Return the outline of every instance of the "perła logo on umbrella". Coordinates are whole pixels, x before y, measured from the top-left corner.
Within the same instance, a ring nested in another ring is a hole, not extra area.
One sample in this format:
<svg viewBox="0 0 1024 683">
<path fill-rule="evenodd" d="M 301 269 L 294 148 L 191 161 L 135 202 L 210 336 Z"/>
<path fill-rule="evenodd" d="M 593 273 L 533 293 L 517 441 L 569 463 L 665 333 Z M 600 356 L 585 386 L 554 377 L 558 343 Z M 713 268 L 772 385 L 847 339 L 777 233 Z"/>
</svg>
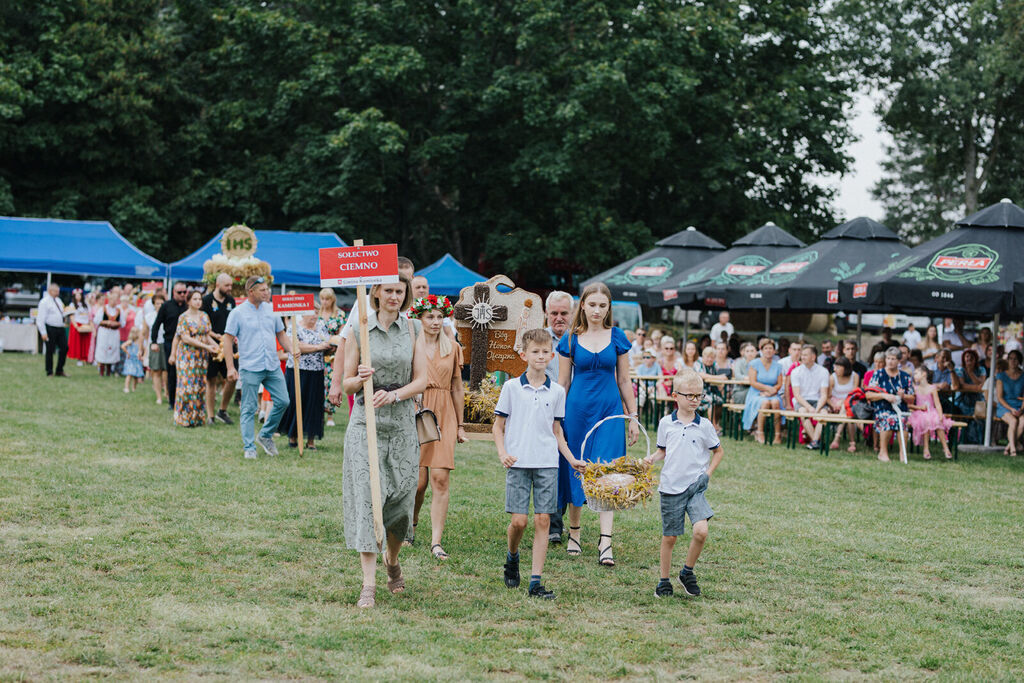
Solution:
<svg viewBox="0 0 1024 683">
<path fill-rule="evenodd" d="M 922 282 L 931 280 L 976 285 L 996 281 L 1003 265 L 998 263 L 999 253 L 984 244 L 971 243 L 946 248 L 936 253 L 926 267 L 914 267 L 898 275 L 902 278 L 912 278 Z"/>
</svg>

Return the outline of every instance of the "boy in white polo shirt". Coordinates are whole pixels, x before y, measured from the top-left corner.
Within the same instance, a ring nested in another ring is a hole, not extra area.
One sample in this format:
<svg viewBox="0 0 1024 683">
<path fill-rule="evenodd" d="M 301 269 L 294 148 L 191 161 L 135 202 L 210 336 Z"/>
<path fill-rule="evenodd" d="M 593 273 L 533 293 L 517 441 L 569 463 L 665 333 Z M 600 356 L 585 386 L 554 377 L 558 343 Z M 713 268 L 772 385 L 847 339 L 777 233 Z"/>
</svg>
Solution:
<svg viewBox="0 0 1024 683">
<path fill-rule="evenodd" d="M 658 428 L 656 452 L 645 459 L 649 463 L 664 459 L 665 463 L 661 471 L 659 487 L 663 533 L 660 551 L 660 580 L 655 590 L 655 597 L 671 596 L 674 592 L 669 577 L 671 570 L 673 549 L 677 539 L 684 531 L 684 513 L 689 515 L 692 528 L 692 537 L 684 566 L 679 575 L 684 591 L 691 596 L 700 596 L 700 591 L 693 569 L 706 541 L 708 530 L 708 521 L 714 514 L 704 495 L 710 477 L 719 464 L 724 454 L 717 431 L 710 421 L 695 414 L 704 394 L 704 384 L 699 374 L 688 368 L 677 373 L 673 381 L 673 395 L 678 409 L 660 420 Z"/>
<path fill-rule="evenodd" d="M 520 583 L 518 548 L 528 521 L 531 490 L 533 494 L 535 531 L 532 553 L 532 569 L 528 592 L 529 597 L 555 599 L 555 594 L 540 583 L 547 549 L 550 515 L 557 511 L 557 497 L 559 454 L 563 455 L 572 467 L 581 470 L 586 464 L 573 456 L 565 440 L 561 425 L 565 410 L 565 390 L 546 376 L 545 370 L 553 354 L 551 335 L 545 329 L 533 329 L 523 333 L 521 357 L 527 362 L 528 369 L 521 377 L 509 380 L 503 385 L 495 410 L 496 415 L 492 430 L 500 462 L 507 468 L 506 483 L 506 511 L 512 515 L 507 532 L 508 548 L 504 570 L 505 586 L 515 589 Z"/>
</svg>

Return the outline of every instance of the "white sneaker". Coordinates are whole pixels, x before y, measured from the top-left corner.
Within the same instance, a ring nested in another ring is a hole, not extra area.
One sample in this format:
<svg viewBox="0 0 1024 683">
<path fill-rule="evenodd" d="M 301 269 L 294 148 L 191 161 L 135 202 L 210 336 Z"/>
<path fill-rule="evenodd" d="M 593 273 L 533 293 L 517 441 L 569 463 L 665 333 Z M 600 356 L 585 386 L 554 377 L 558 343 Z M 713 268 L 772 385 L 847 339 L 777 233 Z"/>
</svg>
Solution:
<svg viewBox="0 0 1024 683">
<path fill-rule="evenodd" d="M 123 390 L 124 393 L 130 393 L 130 391 L 126 386 Z"/>
<path fill-rule="evenodd" d="M 264 451 L 269 456 L 278 456 L 278 451 L 272 438 L 270 437 L 256 436 L 256 442 Z"/>
<path fill-rule="evenodd" d="M 81 361 L 78 361 L 77 364 L 78 367 L 83 367 L 84 365 L 85 364 Z"/>
<path fill-rule="evenodd" d="M 326 426 L 331 427 L 332 427 L 336 426 L 334 420 L 331 418 L 329 418 L 326 423 Z"/>
<path fill-rule="evenodd" d="M 257 451 L 254 449 L 248 449 L 244 451 L 244 459 L 257 459 Z"/>
</svg>

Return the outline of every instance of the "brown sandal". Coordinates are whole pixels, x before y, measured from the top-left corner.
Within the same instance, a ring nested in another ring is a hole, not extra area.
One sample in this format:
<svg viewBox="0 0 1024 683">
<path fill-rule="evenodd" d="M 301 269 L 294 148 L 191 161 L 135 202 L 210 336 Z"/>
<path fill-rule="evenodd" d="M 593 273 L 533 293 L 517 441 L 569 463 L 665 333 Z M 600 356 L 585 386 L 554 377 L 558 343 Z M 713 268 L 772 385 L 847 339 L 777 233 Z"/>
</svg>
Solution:
<svg viewBox="0 0 1024 683">
<path fill-rule="evenodd" d="M 363 586 L 356 604 L 357 607 L 362 609 L 369 608 L 373 608 L 375 605 L 375 599 L 376 585 L 372 586 Z"/>
<path fill-rule="evenodd" d="M 392 594 L 403 592 L 405 588 L 405 585 L 400 564 L 388 565 L 385 559 L 384 564 L 388 576 L 387 587 Z"/>
</svg>

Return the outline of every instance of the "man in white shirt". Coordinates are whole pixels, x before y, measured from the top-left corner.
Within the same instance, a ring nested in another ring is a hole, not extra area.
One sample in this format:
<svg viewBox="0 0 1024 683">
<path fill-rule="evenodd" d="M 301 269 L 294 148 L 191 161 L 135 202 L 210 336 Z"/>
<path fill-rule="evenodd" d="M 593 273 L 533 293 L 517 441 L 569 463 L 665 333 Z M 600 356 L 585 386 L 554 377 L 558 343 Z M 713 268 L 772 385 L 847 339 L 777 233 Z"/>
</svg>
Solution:
<svg viewBox="0 0 1024 683">
<path fill-rule="evenodd" d="M 911 350 L 917 349 L 921 339 L 921 334 L 915 329 L 915 325 L 910 321 L 902 337 L 904 344 Z"/>
<path fill-rule="evenodd" d="M 571 295 L 563 291 L 556 290 L 549 293 L 545 301 L 545 313 L 548 325 L 546 329 L 552 339 L 552 348 L 557 349 L 559 342 L 568 329 L 573 310 L 573 299 Z M 564 526 L 563 517 L 566 508 L 563 506 L 550 516 L 549 531 L 549 543 L 557 544 L 561 543 Z M 556 351 L 546 367 L 545 374 L 551 382 L 557 383 L 559 374 L 559 360 L 561 356 Z"/>
<path fill-rule="evenodd" d="M 941 348 L 951 351 L 953 363 L 955 367 L 962 367 L 962 357 L 964 349 L 968 347 L 969 343 L 963 330 L 963 318 L 945 318 L 940 341 Z"/>
<path fill-rule="evenodd" d="M 64 369 L 67 353 L 67 331 L 65 321 L 64 306 L 59 297 L 60 287 L 55 283 L 50 283 L 47 292 L 41 299 L 38 308 L 36 322 L 38 330 L 45 345 L 45 371 L 47 376 L 54 376 L 53 357 L 55 350 L 58 355 L 56 371 L 56 376 L 67 377 Z"/>
<path fill-rule="evenodd" d="M 719 315 L 719 322 L 714 324 L 711 330 L 710 334 L 713 344 L 722 341 L 722 332 L 726 334 L 725 342 L 734 335 L 734 327 L 730 321 L 730 315 L 728 311 L 722 311 Z"/>
<path fill-rule="evenodd" d="M 794 410 L 802 413 L 815 414 L 823 412 L 827 399 L 827 389 L 829 381 L 829 372 L 816 363 L 817 351 L 812 344 L 803 344 L 800 357 L 801 364 L 792 371 L 790 381 L 792 389 Z M 801 419 L 804 430 L 811 439 L 807 449 L 819 449 L 822 423 L 814 424 L 810 418 Z"/>
</svg>

